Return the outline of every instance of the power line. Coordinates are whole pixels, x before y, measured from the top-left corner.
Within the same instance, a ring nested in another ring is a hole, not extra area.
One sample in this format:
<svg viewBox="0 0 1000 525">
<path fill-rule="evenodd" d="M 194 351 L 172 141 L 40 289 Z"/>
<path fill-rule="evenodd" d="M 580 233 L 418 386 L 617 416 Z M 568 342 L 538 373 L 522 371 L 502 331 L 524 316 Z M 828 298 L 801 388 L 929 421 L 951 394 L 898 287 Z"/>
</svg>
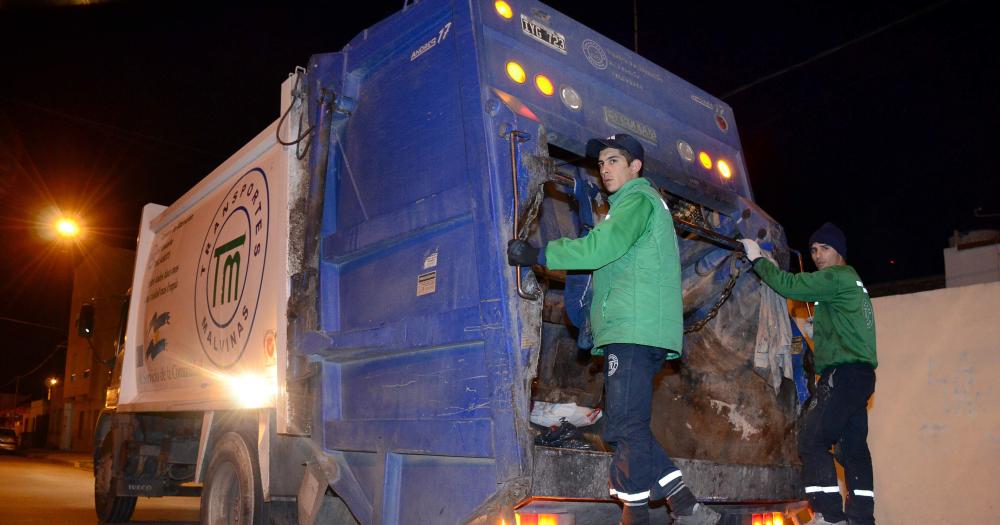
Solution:
<svg viewBox="0 0 1000 525">
<path fill-rule="evenodd" d="M 44 359 L 34 368 L 28 372 L 14 376 L 11 380 L 1 386 L 0 388 L 4 388 L 12 383 L 19 380 L 19 379 L 30 375 L 39 370 L 44 365 L 61 350 L 62 350 L 66 347 L 63 345 L 57 345 L 55 349 Z"/>
<path fill-rule="evenodd" d="M 60 328 L 16 319 L 0 316 L 0 321 L 5 321 L 13 323 L 37 327 L 61 333 L 65 333 L 68 331 L 64 328 Z"/>
<path fill-rule="evenodd" d="M 148 142 L 185 150 L 209 157 L 214 159 L 219 158 L 217 154 L 202 149 L 150 135 L 130 130 L 114 125 L 66 113 L 30 102 L 18 99 L 8 98 L 11 102 L 36 110 L 42 111 L 63 119 L 101 129 L 111 135 L 122 135 L 126 138 L 142 140 Z"/>
<path fill-rule="evenodd" d="M 926 7 L 846 42 L 828 49 L 792 65 L 743 85 L 719 97 L 725 99 L 789 72 L 831 55 L 843 49 L 876 35 L 916 17 L 926 14 L 947 4 L 950 0 L 945 0 L 936 4 Z"/>
</svg>

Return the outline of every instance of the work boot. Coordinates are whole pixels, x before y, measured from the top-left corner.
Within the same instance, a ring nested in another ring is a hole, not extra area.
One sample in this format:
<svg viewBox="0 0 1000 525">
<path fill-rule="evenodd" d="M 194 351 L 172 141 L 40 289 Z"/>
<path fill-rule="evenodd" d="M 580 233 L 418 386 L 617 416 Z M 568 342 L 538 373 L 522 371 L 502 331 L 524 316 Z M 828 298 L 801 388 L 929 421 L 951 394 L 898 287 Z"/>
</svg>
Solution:
<svg viewBox="0 0 1000 525">
<path fill-rule="evenodd" d="M 848 525 L 848 521 L 844 520 L 833 522 L 826 520 L 821 513 L 816 513 L 811 520 L 804 525 Z"/>
<path fill-rule="evenodd" d="M 710 508 L 700 503 L 696 503 L 690 515 L 673 515 L 674 524 L 685 525 L 715 525 L 721 522 L 721 515 Z"/>
</svg>

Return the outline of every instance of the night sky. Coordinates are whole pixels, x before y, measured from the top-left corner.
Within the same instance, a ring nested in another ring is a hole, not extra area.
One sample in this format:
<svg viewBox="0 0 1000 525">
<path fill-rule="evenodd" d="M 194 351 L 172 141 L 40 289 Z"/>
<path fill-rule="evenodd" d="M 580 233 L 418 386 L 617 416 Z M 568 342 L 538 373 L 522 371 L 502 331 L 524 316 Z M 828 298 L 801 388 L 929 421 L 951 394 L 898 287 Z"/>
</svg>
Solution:
<svg viewBox="0 0 1000 525">
<path fill-rule="evenodd" d="M 792 247 L 804 250 L 810 232 L 829 219 L 847 231 L 850 261 L 869 284 L 944 274 L 942 251 L 952 231 L 1000 227 L 1000 219 L 976 217 L 975 213 L 1000 215 L 1000 186 L 996 173 L 1000 36 L 982 2 L 791 2 L 774 4 L 707 2 L 684 3 L 638 0 L 640 54 L 726 101 L 734 110 L 757 202 L 784 226 Z M 0 1 L 0 336 L 0 391 L 13 392 L 13 377 L 37 367 L 67 335 L 71 267 L 79 252 L 59 247 L 37 233 L 43 210 L 56 206 L 83 216 L 94 241 L 133 248 L 141 207 L 146 202 L 171 203 L 279 115 L 279 85 L 294 67 L 306 64 L 311 54 L 337 51 L 357 33 L 402 7 L 402 2 L 363 2 L 349 9 L 292 2 L 260 3 L 113 2 L 77 7 L 22 1 Z M 633 48 L 632 2 L 559 2 L 547 3 L 627 47 Z M 58 354 L 22 382 L 22 390 L 43 396 L 42 378 L 62 374 L 63 356 Z"/>
</svg>

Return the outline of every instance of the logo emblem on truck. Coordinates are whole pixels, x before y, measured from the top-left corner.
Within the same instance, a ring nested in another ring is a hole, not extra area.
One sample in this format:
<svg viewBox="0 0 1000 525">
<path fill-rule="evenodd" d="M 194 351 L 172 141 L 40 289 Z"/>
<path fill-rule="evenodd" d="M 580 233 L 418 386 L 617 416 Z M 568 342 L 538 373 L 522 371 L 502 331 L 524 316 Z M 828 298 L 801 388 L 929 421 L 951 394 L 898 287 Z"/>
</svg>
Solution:
<svg viewBox="0 0 1000 525">
<path fill-rule="evenodd" d="M 170 312 L 156 313 L 155 311 L 149 322 L 146 332 L 146 338 L 145 357 L 150 360 L 155 359 L 159 354 L 167 349 L 167 341 L 160 333 L 160 328 L 169 324 L 170 316 Z"/>
<path fill-rule="evenodd" d="M 195 291 L 195 311 L 200 343 L 207 358 L 219 368 L 229 368 L 239 361 L 246 347 L 255 317 L 263 280 L 268 238 L 269 198 L 266 174 L 260 169 L 256 168 L 245 173 L 223 196 L 206 234 L 200 253 Z"/>
<path fill-rule="evenodd" d="M 608 61 L 607 56 L 601 45 L 595 41 L 590 39 L 585 39 L 582 43 L 581 47 L 584 54 L 589 63 L 596 69 L 603 70 L 608 67 Z"/>
</svg>

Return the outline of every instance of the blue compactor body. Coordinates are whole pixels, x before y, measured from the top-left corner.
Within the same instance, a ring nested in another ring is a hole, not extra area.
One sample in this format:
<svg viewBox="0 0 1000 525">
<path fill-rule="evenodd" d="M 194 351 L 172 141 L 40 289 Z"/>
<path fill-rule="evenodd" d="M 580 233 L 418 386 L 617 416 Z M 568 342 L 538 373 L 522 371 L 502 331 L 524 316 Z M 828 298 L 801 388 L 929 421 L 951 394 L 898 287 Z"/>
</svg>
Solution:
<svg viewBox="0 0 1000 525">
<path fill-rule="evenodd" d="M 288 198 L 287 252 L 296 261 L 287 281 L 287 341 L 275 405 L 243 411 L 110 414 L 98 431 L 97 459 L 103 439 L 115 433 L 121 451 L 131 439 L 164 450 L 186 443 L 194 479 L 210 488 L 215 455 L 233 443 L 216 444 L 221 427 L 236 429 L 251 451 L 250 483 L 239 494 L 251 496 L 249 520 L 412 524 L 477 523 L 614 523 L 619 510 L 606 485 L 610 455 L 594 429 L 582 428 L 592 443 L 591 451 L 535 446 L 539 429 L 529 421 L 533 402 L 601 406 L 601 361 L 586 350 L 586 274 L 511 267 L 506 263 L 506 243 L 515 236 L 540 244 L 557 237 L 582 235 L 608 209 L 593 162 L 583 155 L 587 139 L 628 132 L 645 147 L 644 175 L 661 191 L 679 226 L 686 327 L 683 359 L 667 363 L 656 379 L 652 431 L 684 470 L 685 479 L 696 495 L 742 523 L 756 512 L 789 512 L 800 498 L 795 440 L 799 401 L 793 380 L 768 381 L 756 362 L 762 285 L 732 247 L 731 238 L 750 237 L 771 245 L 777 261 L 787 266 L 788 250 L 782 228 L 754 203 L 736 123 L 729 105 L 544 4 L 530 0 L 427 0 L 412 4 L 359 34 L 340 52 L 316 55 L 293 77 L 277 139 L 293 152 L 299 175 Z M 122 517 L 128 496 L 156 495 L 122 482 L 103 517 Z M 104 476 L 114 480 L 138 476 L 123 452 Z M 203 492 L 203 519 L 226 522 L 227 511 L 207 511 Z M 165 484 L 186 479 L 165 466 Z M 211 489 L 223 509 L 230 490 Z"/>
<path fill-rule="evenodd" d="M 607 499 L 606 454 L 539 450 L 527 418 L 532 399 L 597 401 L 592 366 L 558 354 L 577 333 L 559 324 L 560 276 L 506 265 L 505 245 L 515 234 L 535 241 L 583 234 L 580 207 L 601 212 L 600 196 L 582 200 L 573 183 L 596 185 L 595 169 L 583 157 L 587 139 L 625 132 L 641 140 L 646 151 L 645 176 L 661 189 L 676 215 L 726 237 L 745 236 L 773 243 L 779 256 L 787 258 L 782 228 L 754 205 L 735 121 L 727 104 L 543 4 L 529 1 L 505 3 L 422 1 L 361 33 L 343 51 L 313 57 L 301 81 L 311 126 L 312 224 L 316 279 L 302 279 L 297 293 L 314 296 L 313 326 L 298 325 L 298 354 L 320 364 L 323 395 L 314 436 L 349 475 L 330 485 L 364 521 L 415 523 L 455 522 L 537 499 Z M 662 411 L 657 434 L 670 450 L 674 428 L 684 429 L 685 441 L 718 441 L 671 452 L 705 463 L 690 469 L 734 476 L 701 496 L 719 501 L 795 500 L 794 459 L 788 443 L 795 404 L 768 390 L 760 379 L 751 411 L 773 411 L 760 419 L 761 430 L 730 424 L 751 392 Z M 703 361 L 736 360 L 756 331 L 757 280 L 745 276 L 711 322 L 721 326 L 688 337 L 684 351 L 691 359 L 668 372 L 660 397 L 697 395 L 682 385 L 721 373 L 721 382 L 755 377 L 736 376 L 717 362 L 698 375 L 678 371 Z M 688 325 L 708 316 L 738 265 L 728 249 L 701 235 L 681 232 Z M 679 419 L 702 404 L 713 420 L 691 430 Z M 750 434 L 767 453 L 753 451 L 741 434 Z M 764 478 L 771 481 L 761 494 L 749 489 Z"/>
</svg>

